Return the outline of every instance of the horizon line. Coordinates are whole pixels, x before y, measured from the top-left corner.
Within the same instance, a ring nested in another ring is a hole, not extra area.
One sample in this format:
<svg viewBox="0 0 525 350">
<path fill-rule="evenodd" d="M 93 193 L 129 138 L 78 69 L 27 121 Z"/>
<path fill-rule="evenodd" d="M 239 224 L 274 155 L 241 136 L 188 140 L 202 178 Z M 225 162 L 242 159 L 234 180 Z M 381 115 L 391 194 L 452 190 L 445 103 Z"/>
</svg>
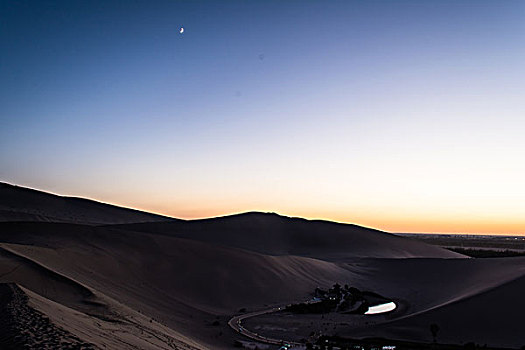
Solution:
<svg viewBox="0 0 525 350">
<path fill-rule="evenodd" d="M 302 219 L 310 221 L 322 221 L 340 224 L 353 225 L 359 226 L 365 228 L 392 234 L 436 235 L 456 235 L 479 236 L 496 236 L 519 237 L 523 237 L 525 234 L 493 233 L 476 233 L 454 232 L 430 232 L 420 231 L 416 232 L 388 231 L 358 223 L 338 220 L 324 217 L 288 215 L 277 211 L 272 211 L 250 210 L 229 212 L 213 216 L 207 216 L 187 218 L 168 215 L 164 213 L 142 208 L 139 208 L 113 202 L 107 202 L 94 198 L 71 195 L 65 195 L 50 191 L 32 187 L 12 183 L 5 181 L 1 181 L 0 183 L 15 187 L 41 192 L 63 198 L 80 199 L 88 200 L 98 203 L 141 212 L 160 216 L 171 219 L 189 221 L 196 221 L 201 220 L 222 218 L 251 213 L 266 214 L 274 214 L 283 217 L 295 219 Z"/>
</svg>

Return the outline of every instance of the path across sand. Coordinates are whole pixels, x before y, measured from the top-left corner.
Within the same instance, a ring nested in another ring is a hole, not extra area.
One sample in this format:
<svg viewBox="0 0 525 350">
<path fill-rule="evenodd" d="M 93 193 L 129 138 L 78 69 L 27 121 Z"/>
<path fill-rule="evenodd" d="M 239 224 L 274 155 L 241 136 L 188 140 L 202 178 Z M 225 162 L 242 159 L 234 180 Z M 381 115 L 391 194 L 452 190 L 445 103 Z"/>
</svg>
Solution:
<svg viewBox="0 0 525 350">
<path fill-rule="evenodd" d="M 287 344 L 293 347 L 302 346 L 304 345 L 301 343 L 279 339 L 268 338 L 253 332 L 249 330 L 242 326 L 241 322 L 245 319 L 262 315 L 277 312 L 282 310 L 284 306 L 276 307 L 269 309 L 249 313 L 241 315 L 235 316 L 228 322 L 228 325 L 237 332 L 245 336 L 254 340 L 269 344 L 280 345 Z"/>
</svg>

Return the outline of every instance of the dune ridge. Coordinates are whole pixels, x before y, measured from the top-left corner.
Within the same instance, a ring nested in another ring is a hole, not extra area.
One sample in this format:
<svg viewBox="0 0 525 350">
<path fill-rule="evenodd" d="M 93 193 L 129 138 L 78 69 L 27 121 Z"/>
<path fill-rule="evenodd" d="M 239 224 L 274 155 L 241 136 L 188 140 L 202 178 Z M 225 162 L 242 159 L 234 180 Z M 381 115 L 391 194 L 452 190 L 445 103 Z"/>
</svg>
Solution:
<svg viewBox="0 0 525 350">
<path fill-rule="evenodd" d="M 149 213 L 141 211 L 135 209 L 125 208 L 84 198 L 60 196 L 37 190 L 0 182 L 0 222 L 4 221 L 41 221 L 54 222 L 77 223 L 94 225 L 103 224 L 126 223 L 160 221 L 175 220 L 170 218 L 156 214 Z"/>
<path fill-rule="evenodd" d="M 293 255 L 317 258 L 334 261 L 355 257 L 407 258 L 422 257 L 453 258 L 463 258 L 463 255 L 442 248 L 421 243 L 415 240 L 404 238 L 385 232 L 352 224 L 347 224 L 318 220 L 308 220 L 300 218 L 292 218 L 272 213 L 249 212 L 235 215 L 200 220 L 113 225 L 112 227 L 133 231 L 146 232 L 191 239 L 228 247 L 233 247 L 269 255 Z"/>
</svg>

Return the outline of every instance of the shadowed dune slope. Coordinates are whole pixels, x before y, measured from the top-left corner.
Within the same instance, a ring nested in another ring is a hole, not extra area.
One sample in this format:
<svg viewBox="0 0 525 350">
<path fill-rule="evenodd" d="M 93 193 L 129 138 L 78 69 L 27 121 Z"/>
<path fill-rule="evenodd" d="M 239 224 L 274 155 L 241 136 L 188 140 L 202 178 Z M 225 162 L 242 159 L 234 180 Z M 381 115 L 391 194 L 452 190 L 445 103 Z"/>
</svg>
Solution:
<svg viewBox="0 0 525 350">
<path fill-rule="evenodd" d="M 13 283 L 0 283 L 0 346 L 3 350 L 30 349 L 78 349 L 93 350 L 96 348 L 91 344 L 83 342 L 78 338 L 72 334 L 54 325 L 49 318 L 28 305 L 28 297 L 19 286 Z"/>
<path fill-rule="evenodd" d="M 329 260 L 338 260 L 353 257 L 410 258 L 419 257 L 448 258 L 464 257 L 463 255 L 413 240 L 376 230 L 350 224 L 344 224 L 325 221 L 286 217 L 270 213 L 246 213 L 236 215 L 200 220 L 170 222 L 144 223 L 114 226 L 128 230 L 155 233 L 191 239 L 226 246 L 235 247 L 260 253 L 272 255 L 294 255 L 318 258 Z"/>
<path fill-rule="evenodd" d="M 525 258 L 498 258 L 494 259 L 358 259 L 341 265 L 353 272 L 357 278 L 346 281 L 351 285 L 362 290 L 371 290 L 394 301 L 398 307 L 393 311 L 385 314 L 373 315 L 359 315 L 331 313 L 325 314 L 324 318 L 319 315 L 302 315 L 276 314 L 257 317 L 247 322 L 247 329 L 278 339 L 286 337 L 293 341 L 298 341 L 308 335 L 314 329 L 330 330 L 334 326 L 332 334 L 355 339 L 379 337 L 428 343 L 433 342 L 429 326 L 434 323 L 440 327 L 439 343 L 458 344 L 474 342 L 482 345 L 486 343 L 493 347 L 509 347 L 515 349 L 525 345 L 523 336 L 525 330 L 522 320 L 525 307 L 522 295 L 525 285 Z M 295 333 L 291 329 L 301 330 Z"/>
<path fill-rule="evenodd" d="M 342 265 L 351 271 L 362 276 L 366 272 L 366 286 L 361 286 L 375 291 L 394 300 L 400 307 L 395 312 L 388 314 L 386 318 L 397 318 L 411 316 L 444 306 L 500 286 L 525 275 L 525 258 L 459 259 L 373 259 L 360 260 Z"/>
<path fill-rule="evenodd" d="M 296 297 L 302 297 L 318 285 L 328 285 L 336 281 L 352 278 L 353 273 L 333 263 L 304 257 L 290 256 L 270 256 L 233 248 L 214 246 L 208 243 L 167 236 L 80 225 L 49 223 L 2 223 L 0 239 L 5 247 L 55 270 L 94 288 L 116 289 L 110 294 L 135 296 L 137 300 L 151 299 L 158 303 L 176 301 L 210 312 L 230 312 L 242 307 L 260 306 L 267 302 L 293 301 Z"/>
<path fill-rule="evenodd" d="M 120 207 L 86 199 L 73 197 L 65 197 L 27 188 L 12 185 L 0 182 L 0 222 L 13 221 L 32 221 L 82 223 L 85 224 L 105 224 L 128 223 L 175 220 L 167 217 L 131 209 Z"/>
<path fill-rule="evenodd" d="M 81 312 L 46 298 L 41 295 L 14 283 L 0 283 L 0 349 L 7 349 L 110 349 L 129 350 L 140 349 L 171 350 L 175 349 L 188 350 L 204 349 L 202 345 L 156 322 L 147 317 L 108 298 L 103 300 L 110 309 L 109 313 L 101 317 L 90 313 Z"/>
<path fill-rule="evenodd" d="M 55 300 L 69 306 L 79 306 L 95 297 L 89 289 L 74 281 L 29 259 L 28 259 L 13 252 L 2 243 L 0 246 L 0 282 L 14 282 L 25 286 L 52 300 Z"/>
<path fill-rule="evenodd" d="M 488 277 L 484 288 L 478 283 L 478 293 L 464 293 L 463 297 L 456 295 L 452 295 L 447 303 L 373 327 L 361 329 L 354 329 L 347 335 L 355 337 L 367 337 L 371 336 L 427 342 L 433 341 L 430 330 L 430 324 L 436 324 L 440 327 L 436 339 L 441 343 L 462 344 L 468 342 L 473 342 L 483 345 L 517 348 L 525 345 L 525 327 L 523 320 L 525 309 L 525 300 L 522 295 L 525 290 L 525 276 L 523 272 L 525 264 L 525 259 L 513 261 L 521 271 L 521 276 L 507 281 L 501 284 L 494 285 L 494 276 Z M 435 289 L 442 291 L 442 299 L 446 297 L 447 287 L 444 291 L 438 281 L 433 287 L 426 286 L 425 291 L 431 292 Z M 463 285 L 464 288 L 468 283 L 468 279 Z M 507 267 L 511 267 L 510 261 Z M 482 270 L 477 273 L 481 274 Z"/>
<path fill-rule="evenodd" d="M 217 332 L 216 328 L 206 328 L 217 316 L 229 317 L 241 308 L 265 308 L 265 304 L 286 303 L 305 299 L 314 288 L 357 278 L 352 272 L 333 263 L 304 257 L 290 256 L 270 256 L 228 247 L 218 247 L 207 243 L 163 235 L 117 230 L 111 228 L 58 223 L 0 223 L 0 241 L 3 247 L 25 261 L 29 260 L 89 287 L 97 295 L 102 294 L 146 315 L 191 338 L 207 344 L 211 343 L 210 348 L 218 348 L 213 337 Z M 23 270 L 18 273 L 10 273 L 0 278 L 0 282 L 14 282 L 40 295 L 46 295 L 49 276 L 45 270 L 34 276 Z M 48 297 L 58 303 L 68 306 L 69 294 Z M 8 272 L 13 268 L 12 264 L 3 268 Z M 76 310 L 84 311 L 76 305 L 69 303 Z"/>
</svg>

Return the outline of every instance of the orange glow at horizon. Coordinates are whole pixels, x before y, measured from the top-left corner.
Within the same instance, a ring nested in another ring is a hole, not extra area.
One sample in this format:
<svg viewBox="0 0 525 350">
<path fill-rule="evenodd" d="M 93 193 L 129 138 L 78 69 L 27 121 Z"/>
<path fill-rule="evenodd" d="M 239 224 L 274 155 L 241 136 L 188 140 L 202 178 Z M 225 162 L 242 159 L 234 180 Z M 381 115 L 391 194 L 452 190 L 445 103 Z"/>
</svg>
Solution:
<svg viewBox="0 0 525 350">
<path fill-rule="evenodd" d="M 465 218 L 455 217 L 426 217 L 407 214 L 400 216 L 371 213 L 367 214 L 359 213 L 354 216 L 337 212 L 320 211 L 316 213 L 308 210 L 285 210 L 272 209 L 268 206 L 242 207 L 220 210 L 216 208 L 165 208 L 160 205 L 148 206 L 134 205 L 133 208 L 158 214 L 176 218 L 190 220 L 233 215 L 248 212 L 270 212 L 285 216 L 305 218 L 311 220 L 324 220 L 358 225 L 393 233 L 425 233 L 448 234 L 476 234 L 499 235 L 514 235 L 525 236 L 525 220 L 513 220 L 506 218 L 486 218 L 473 216 Z M 124 206 L 126 204 L 117 204 Z"/>
<path fill-rule="evenodd" d="M 60 195 L 84 198 L 175 218 L 190 220 L 224 216 L 249 212 L 269 212 L 291 217 L 297 217 L 313 220 L 324 220 L 358 225 L 393 233 L 425 233 L 512 235 L 525 236 L 525 219 L 519 215 L 520 207 L 510 206 L 494 210 L 493 206 L 466 208 L 450 205 L 443 206 L 429 202 L 426 207 L 391 205 L 382 205 L 372 202 L 360 205 L 350 202 L 337 208 L 338 203 L 319 202 L 319 206 L 303 201 L 269 196 L 265 201 L 255 199 L 251 200 L 200 196 L 190 196 L 177 198 L 166 191 L 154 191 L 150 187 L 146 194 L 137 190 L 132 193 L 124 191 L 94 192 L 88 189 L 69 191 L 31 187 L 36 189 Z"/>
</svg>

